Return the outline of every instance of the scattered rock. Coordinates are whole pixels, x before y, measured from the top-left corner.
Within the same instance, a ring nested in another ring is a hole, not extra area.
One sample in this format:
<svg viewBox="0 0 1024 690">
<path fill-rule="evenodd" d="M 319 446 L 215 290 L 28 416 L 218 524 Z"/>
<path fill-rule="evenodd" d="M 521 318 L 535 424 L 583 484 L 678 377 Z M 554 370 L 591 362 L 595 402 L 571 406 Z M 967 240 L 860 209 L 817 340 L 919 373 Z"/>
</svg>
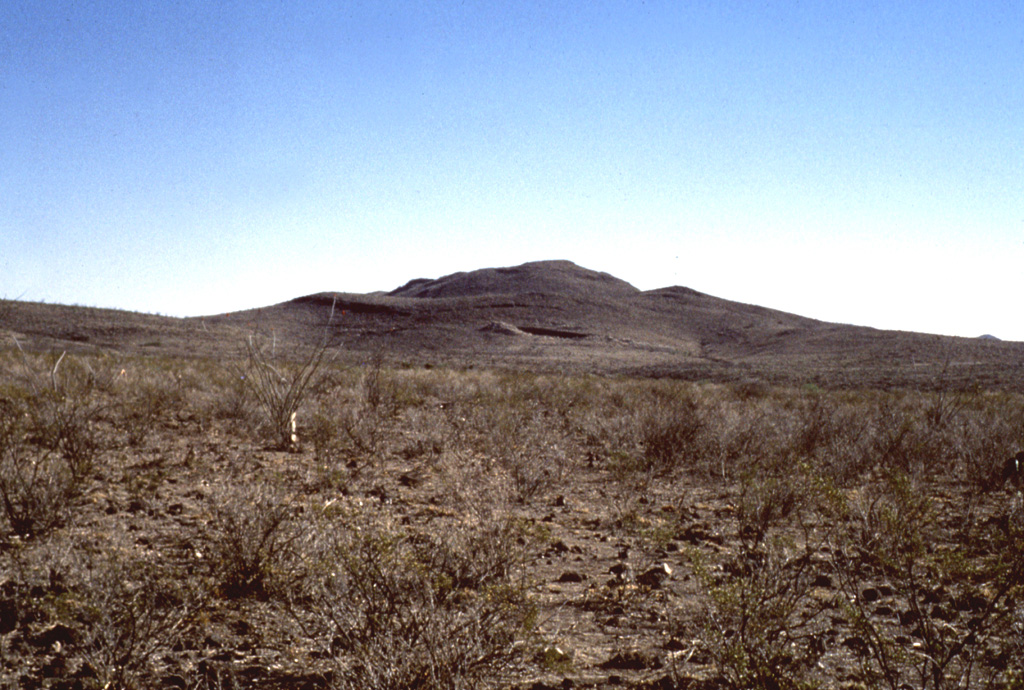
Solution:
<svg viewBox="0 0 1024 690">
<path fill-rule="evenodd" d="M 624 582 L 628 582 L 633 580 L 633 572 L 631 567 L 625 563 L 617 563 L 609 568 L 609 572 L 615 576 L 615 580 L 613 580 L 613 584 L 620 584 Z"/>
<path fill-rule="evenodd" d="M 569 551 L 568 545 L 562 540 L 556 540 L 550 544 L 545 553 L 546 555 L 555 554 L 560 554 Z"/>
<path fill-rule="evenodd" d="M 30 641 L 38 647 L 45 648 L 58 644 L 65 645 L 73 643 L 75 639 L 75 633 L 73 629 L 68 626 L 61 623 L 56 623 L 30 637 Z"/>
<path fill-rule="evenodd" d="M 673 569 L 666 563 L 661 563 L 647 570 L 637 578 L 637 582 L 642 585 L 654 589 L 659 588 L 673 575 Z"/>
<path fill-rule="evenodd" d="M 164 676 L 163 684 L 164 690 L 185 690 L 188 686 L 188 682 L 182 677 L 175 674 L 168 676 Z"/>
<path fill-rule="evenodd" d="M 829 589 L 833 589 L 833 584 L 831 579 L 828 575 L 824 574 L 819 574 L 812 583 L 814 587 Z"/>
<path fill-rule="evenodd" d="M 420 476 L 411 472 L 406 472 L 399 476 L 398 481 L 401 486 L 406 487 L 415 487 L 422 483 L 423 478 Z"/>
<path fill-rule="evenodd" d="M 872 603 L 879 600 L 882 596 L 878 588 L 872 587 L 861 590 L 861 600 L 868 603 Z"/>
<path fill-rule="evenodd" d="M 721 536 L 714 533 L 706 523 L 694 523 L 687 526 L 679 535 L 680 539 L 692 545 L 699 545 L 706 542 L 721 545 L 723 540 Z"/>
<path fill-rule="evenodd" d="M 604 669 L 627 670 L 637 670 L 656 669 L 661 668 L 662 663 L 659 657 L 655 653 L 638 650 L 625 650 L 617 653 L 599 666 Z"/>
<path fill-rule="evenodd" d="M 557 580 L 557 582 L 564 583 L 577 583 L 586 580 L 586 575 L 575 571 L 566 571 L 561 574 Z"/>
<path fill-rule="evenodd" d="M 963 596 L 953 599 L 953 605 L 955 609 L 962 612 L 969 611 L 980 611 L 985 609 L 988 604 L 988 600 L 982 595 L 975 593 L 970 593 Z"/>
<path fill-rule="evenodd" d="M 860 637 L 855 635 L 847 638 L 842 642 L 843 646 L 851 650 L 858 655 L 862 655 L 867 652 L 868 646 L 866 642 Z"/>
<path fill-rule="evenodd" d="M 17 599 L 0 599 L 0 636 L 5 635 L 11 632 L 17 628 L 19 613 Z"/>
<path fill-rule="evenodd" d="M 896 612 L 891 606 L 883 604 L 878 606 L 874 609 L 873 613 L 878 616 L 888 618 L 896 617 Z"/>
</svg>

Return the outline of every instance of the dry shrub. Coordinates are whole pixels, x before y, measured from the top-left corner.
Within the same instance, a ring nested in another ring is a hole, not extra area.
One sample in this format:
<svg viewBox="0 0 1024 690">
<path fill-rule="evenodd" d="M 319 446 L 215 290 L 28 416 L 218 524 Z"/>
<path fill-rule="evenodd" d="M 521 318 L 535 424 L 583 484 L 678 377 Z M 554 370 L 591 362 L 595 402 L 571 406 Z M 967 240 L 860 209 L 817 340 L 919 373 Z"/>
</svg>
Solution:
<svg viewBox="0 0 1024 690">
<path fill-rule="evenodd" d="M 1003 519 L 987 520 L 979 533 L 973 529 L 946 529 L 938 518 L 935 502 L 916 479 L 895 470 L 851 500 L 838 501 L 836 542 L 832 549 L 834 570 L 847 603 L 845 614 L 856 635 L 852 648 L 861 661 L 865 681 L 895 690 L 908 684 L 920 688 L 1005 687 L 1024 670 L 1019 657 L 1007 664 L 1014 626 L 1019 624 L 1024 604 L 1024 532 L 1010 503 L 1002 506 Z M 896 612 L 894 619 L 881 616 L 874 608 L 882 584 L 890 598 L 885 607 Z M 952 506 L 951 520 L 958 525 L 972 521 L 971 506 Z M 952 541 L 952 548 L 941 546 Z"/>
<path fill-rule="evenodd" d="M 557 490 L 571 466 L 566 448 L 569 443 L 551 423 L 546 411 L 514 408 L 506 410 L 488 410 L 477 420 L 484 438 L 489 439 L 484 451 L 490 455 L 508 479 L 512 495 L 520 504 L 543 498 L 550 491 Z"/>
<path fill-rule="evenodd" d="M 80 492 L 79 484 L 66 461 L 51 451 L 34 447 L 26 441 L 25 414 L 22 406 L 8 399 L 0 399 L 0 498 L 4 515 L 11 530 L 16 534 L 27 537 L 43 533 L 63 523 L 70 514 L 70 501 Z"/>
<path fill-rule="evenodd" d="M 254 429 L 256 425 L 256 401 L 250 386 L 247 382 L 243 367 L 237 364 L 228 371 L 217 372 L 216 377 L 218 381 L 217 388 L 219 394 L 215 395 L 211 403 L 210 413 L 213 418 L 238 422 L 242 422 L 245 427 Z"/>
<path fill-rule="evenodd" d="M 24 399 L 27 418 L 27 434 L 32 442 L 48 451 L 61 453 L 76 479 L 82 479 L 93 470 L 93 463 L 102 448 L 94 425 L 102 407 L 96 398 L 99 382 L 111 378 L 99 375 L 88 361 L 61 355 L 46 365 L 46 372 L 32 364 L 26 356 L 24 360 L 24 388 L 32 392 Z"/>
<path fill-rule="evenodd" d="M 720 568 L 713 568 L 699 552 L 691 550 L 690 559 L 702 588 L 704 610 L 701 619 L 701 644 L 714 664 L 714 673 L 720 686 L 737 689 L 758 688 L 766 690 L 814 687 L 817 683 L 817 663 L 825 651 L 824 639 L 827 629 L 824 619 L 826 605 L 811 595 L 818 572 L 810 551 L 795 549 L 784 539 L 776 534 L 752 548 L 744 548 Z"/>
<path fill-rule="evenodd" d="M 282 594 L 304 577 L 302 561 L 302 544 L 307 534 L 306 525 L 295 518 L 296 508 L 282 493 L 268 484 L 220 485 L 208 498 L 212 518 L 203 537 L 207 544 L 208 561 L 211 565 L 218 595 L 228 598 L 254 597 L 263 598 Z"/>
<path fill-rule="evenodd" d="M 202 596 L 186 581 L 160 569 L 157 564 L 116 549 L 107 549 L 105 556 L 95 556 L 79 573 L 83 578 L 73 590 L 78 610 L 81 634 L 80 646 L 83 656 L 95 671 L 99 687 L 120 690 L 140 687 L 143 679 L 155 680 L 158 670 L 153 667 L 160 651 L 172 648 L 185 633 L 193 617 L 201 608 Z"/>
<path fill-rule="evenodd" d="M 70 513 L 70 503 L 80 493 L 82 483 L 91 471 L 100 446 L 93 425 L 98 408 L 91 397 L 92 389 L 81 369 L 68 362 L 60 373 L 61 357 L 51 368 L 48 381 L 30 365 L 25 357 L 27 385 L 7 387 L 0 398 L 0 496 L 3 511 L 12 530 L 22 536 L 37 535 L 63 523 Z"/>
<path fill-rule="evenodd" d="M 402 385 L 396 373 L 385 368 L 383 353 L 377 353 L 357 377 L 337 375 L 326 377 L 325 385 L 319 385 L 310 421 L 304 433 L 312 443 L 317 466 L 327 473 L 342 463 L 353 466 L 377 462 L 385 451 L 390 431 L 401 411 L 407 406 L 416 404 L 419 396 L 408 387 Z"/>
<path fill-rule="evenodd" d="M 480 452 L 474 447 L 472 432 L 464 423 L 465 419 L 453 414 L 449 434 L 442 451 L 434 466 L 438 479 L 439 495 L 434 498 L 439 502 L 453 506 L 465 514 L 483 520 L 489 520 L 506 511 L 512 499 L 510 485 L 506 477 L 496 469 L 493 458 Z"/>
<path fill-rule="evenodd" d="M 21 586 L 32 593 L 16 603 L 16 623 L 21 625 L 18 639 L 48 646 L 48 665 L 20 670 L 18 687 L 73 687 L 121 690 L 156 687 L 162 671 L 160 659 L 183 638 L 204 600 L 194 582 L 177 576 L 163 562 L 136 550 L 127 537 L 116 536 L 99 540 L 78 538 L 57 538 L 23 547 L 15 561 Z"/>
<path fill-rule="evenodd" d="M 326 339 L 303 353 L 293 362 L 277 355 L 276 341 L 269 345 L 253 334 L 246 342 L 246 361 L 243 369 L 237 373 L 244 382 L 262 415 L 266 431 L 278 449 L 293 449 L 297 442 L 294 425 L 297 413 L 322 376 L 322 368 L 332 353 Z"/>
<path fill-rule="evenodd" d="M 848 402 L 836 395 L 816 393 L 798 400 L 795 411 L 794 429 L 788 451 L 799 461 L 812 465 L 824 476 L 838 486 L 849 486 L 862 477 L 870 466 L 871 457 L 865 450 L 869 434 L 869 422 L 857 402 Z"/>
<path fill-rule="evenodd" d="M 796 520 L 796 515 L 804 508 L 804 504 L 808 499 L 808 483 L 802 478 L 802 473 L 799 469 L 791 474 L 780 473 L 766 476 L 757 475 L 748 477 L 742 482 L 736 509 L 736 517 L 739 524 L 738 532 L 741 540 L 747 548 L 754 548 L 761 544 L 772 530 Z"/>
<path fill-rule="evenodd" d="M 163 372 L 133 367 L 131 375 L 126 374 L 117 392 L 116 408 L 118 413 L 117 425 L 125 431 L 127 444 L 132 447 L 140 447 L 157 424 L 185 406 L 186 398 L 185 391 L 177 377 Z"/>
<path fill-rule="evenodd" d="M 514 552 L 503 527 L 496 531 L 463 525 L 452 526 L 443 542 L 399 528 L 382 515 L 360 511 L 342 515 L 326 513 L 319 533 L 322 574 L 309 580 L 310 624 L 313 637 L 324 642 L 324 652 L 333 663 L 332 687 L 389 690 L 420 688 L 471 688 L 500 672 L 514 660 L 514 641 L 528 621 L 530 612 L 525 589 L 511 577 L 519 565 L 518 546 Z"/>
<path fill-rule="evenodd" d="M 476 475 L 484 486 L 505 486 L 503 493 L 510 499 L 520 503 L 530 503 L 556 490 L 572 468 L 571 453 L 573 442 L 565 427 L 564 418 L 544 407 L 521 390 L 513 390 L 508 397 L 498 396 L 493 392 L 488 396 L 444 404 L 443 410 L 447 435 L 440 444 L 444 452 L 440 463 L 442 472 L 456 494 L 462 496 L 468 474 Z"/>
<path fill-rule="evenodd" d="M 955 459 L 954 467 L 957 478 L 972 487 L 977 493 L 982 494 L 1001 488 L 1004 479 L 1002 473 L 1006 460 L 1024 447 L 1024 406 L 1019 398 L 996 394 L 981 399 L 963 413 L 961 422 L 957 427 L 959 432 L 956 445 L 950 453 Z"/>
<path fill-rule="evenodd" d="M 698 444 L 705 427 L 705 422 L 697 401 L 689 395 L 679 396 L 664 396 L 649 403 L 637 414 L 641 440 L 648 469 L 656 474 L 670 473 L 686 460 L 692 460 L 703 451 Z"/>
</svg>

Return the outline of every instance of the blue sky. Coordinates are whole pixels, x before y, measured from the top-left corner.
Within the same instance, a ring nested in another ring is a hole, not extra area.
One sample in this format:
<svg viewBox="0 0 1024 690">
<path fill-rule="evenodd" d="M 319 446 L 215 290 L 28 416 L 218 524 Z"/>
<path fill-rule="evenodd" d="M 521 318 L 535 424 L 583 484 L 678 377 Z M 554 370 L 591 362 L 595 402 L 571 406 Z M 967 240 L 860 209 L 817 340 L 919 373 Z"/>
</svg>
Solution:
<svg viewBox="0 0 1024 690">
<path fill-rule="evenodd" d="M 830 321 L 937 333 L 1024 340 L 1024 4 L 1017 2 L 407 2 L 74 2 L 0 2 L 0 296 L 182 315 L 209 314 L 270 304 L 313 292 L 389 290 L 414 278 L 557 257 L 612 274 L 645 289 L 676 285 Z"/>
</svg>

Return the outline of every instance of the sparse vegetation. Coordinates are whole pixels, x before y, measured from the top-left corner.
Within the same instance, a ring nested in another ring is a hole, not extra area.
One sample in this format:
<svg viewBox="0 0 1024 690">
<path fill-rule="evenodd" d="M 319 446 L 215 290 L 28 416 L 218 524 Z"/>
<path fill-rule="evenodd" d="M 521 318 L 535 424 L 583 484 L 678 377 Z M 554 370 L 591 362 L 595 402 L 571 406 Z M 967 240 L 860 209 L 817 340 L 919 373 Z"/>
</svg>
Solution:
<svg viewBox="0 0 1024 690">
<path fill-rule="evenodd" d="M 136 356 L 36 355 L 8 350 L 0 382 L 0 688 L 403 688 L 660 687 L 808 688 L 813 687 L 1020 688 L 1024 672 L 1024 508 L 1002 469 L 1024 441 L 1024 396 L 1004 391 L 833 390 L 745 383 L 737 385 L 391 365 L 383 356 L 341 366 L 322 349 L 298 354 L 294 364 L 264 349 L 250 349 L 238 363 Z M 299 411 L 301 444 L 291 443 L 291 414 Z"/>
<path fill-rule="evenodd" d="M 256 335 L 251 335 L 246 342 L 246 361 L 244 367 L 237 371 L 237 375 L 245 384 L 247 390 L 257 402 L 263 414 L 267 431 L 280 449 L 294 448 L 298 443 L 296 417 L 310 390 L 315 385 L 330 351 L 326 340 L 313 347 L 298 361 L 277 355 L 276 339 L 269 346 Z M 231 406 L 237 409 L 244 409 L 243 398 Z"/>
</svg>

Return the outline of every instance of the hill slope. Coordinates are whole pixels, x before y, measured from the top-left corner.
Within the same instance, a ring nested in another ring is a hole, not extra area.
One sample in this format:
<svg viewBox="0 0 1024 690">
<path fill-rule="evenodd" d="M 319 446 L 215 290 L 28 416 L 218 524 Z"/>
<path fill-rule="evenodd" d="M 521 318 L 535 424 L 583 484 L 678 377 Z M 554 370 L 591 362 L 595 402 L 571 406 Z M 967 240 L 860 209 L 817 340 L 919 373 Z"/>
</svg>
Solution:
<svg viewBox="0 0 1024 690">
<path fill-rule="evenodd" d="M 327 336 L 357 358 L 381 349 L 394 359 L 416 364 L 507 366 L 547 370 L 629 374 L 726 381 L 757 380 L 837 386 L 968 386 L 1018 388 L 1024 344 L 888 331 L 827 323 L 763 307 L 732 302 L 678 286 L 645 292 L 610 275 L 582 268 L 568 261 L 542 261 L 505 268 L 489 268 L 431 279 L 416 279 L 386 294 L 324 293 L 304 296 L 277 305 L 226 315 L 180 319 L 106 310 L 10 302 L 0 314 L 0 330 L 38 347 L 103 348 L 219 357 L 237 353 L 248 332 L 272 333 L 282 341 L 315 343 Z"/>
</svg>

